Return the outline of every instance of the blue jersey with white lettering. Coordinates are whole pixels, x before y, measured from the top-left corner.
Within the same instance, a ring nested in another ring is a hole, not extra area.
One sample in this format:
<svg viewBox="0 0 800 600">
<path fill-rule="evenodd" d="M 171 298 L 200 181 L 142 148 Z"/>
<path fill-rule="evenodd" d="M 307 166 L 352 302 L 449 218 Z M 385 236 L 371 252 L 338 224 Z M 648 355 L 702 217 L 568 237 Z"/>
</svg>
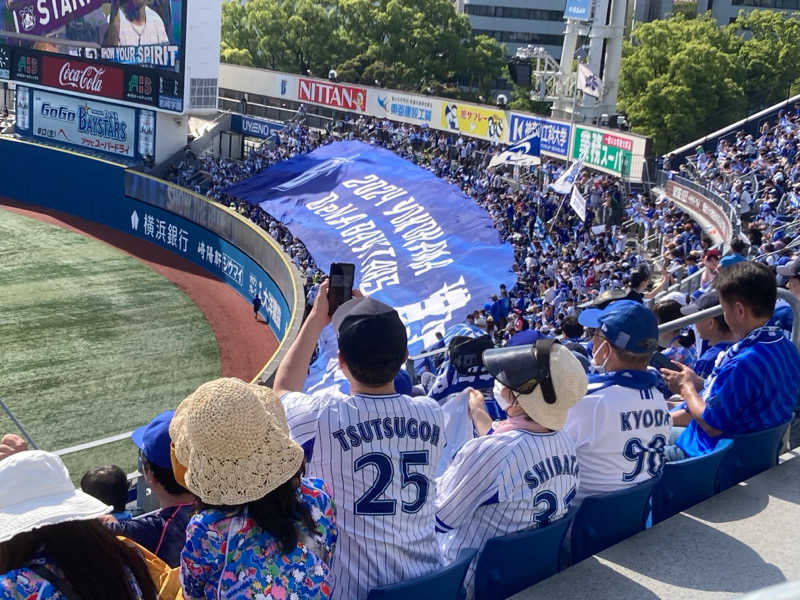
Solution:
<svg viewBox="0 0 800 600">
<path fill-rule="evenodd" d="M 443 414 L 436 401 L 425 397 L 413 398 L 403 395 L 333 395 L 310 396 L 300 393 L 286 393 L 281 399 L 285 409 L 291 437 L 305 449 L 307 461 L 307 476 L 322 478 L 331 489 L 336 506 L 339 537 L 333 568 L 334 588 L 333 597 L 342 600 L 364 600 L 372 588 L 420 576 L 441 567 L 441 554 L 435 532 L 435 488 L 434 471 L 445 443 Z"/>
<path fill-rule="evenodd" d="M 800 355 L 794 345 L 787 339 L 779 327 L 764 326 L 754 330 L 743 339 L 731 346 L 715 367 L 703 391 L 706 406 L 701 419 L 724 435 L 732 435 L 766 430 L 789 421 L 800 394 Z M 711 437 L 693 419 L 675 443 L 689 456 L 697 456 L 713 451 L 720 437 Z"/>
<path fill-rule="evenodd" d="M 598 375 L 589 374 L 587 394 L 569 409 L 564 429 L 575 441 L 581 473 L 581 480 L 576 501 L 580 502 L 588 495 L 623 489 L 644 481 L 660 473 L 663 466 L 664 447 L 670 436 L 671 419 L 664 396 L 656 387 L 657 375 L 651 371 L 623 370 Z"/>
<path fill-rule="evenodd" d="M 453 462 L 437 481 L 436 522 L 446 562 L 454 561 L 461 550 L 467 548 L 481 548 L 488 539 L 535 526 L 545 525 L 564 516 L 576 494 L 579 480 L 579 471 L 574 441 L 565 432 L 536 433 L 521 429 L 478 437 L 468 442 L 459 450 Z M 474 590 L 474 565 L 471 565 L 465 581 L 468 597 L 472 597 Z"/>
</svg>

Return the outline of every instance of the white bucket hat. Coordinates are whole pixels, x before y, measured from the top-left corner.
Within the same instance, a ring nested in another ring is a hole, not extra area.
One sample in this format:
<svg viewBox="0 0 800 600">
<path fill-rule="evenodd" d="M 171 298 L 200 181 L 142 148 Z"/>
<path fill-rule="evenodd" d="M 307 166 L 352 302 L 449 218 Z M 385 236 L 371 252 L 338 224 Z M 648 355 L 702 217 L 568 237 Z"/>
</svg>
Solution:
<svg viewBox="0 0 800 600">
<path fill-rule="evenodd" d="M 0 542 L 5 542 L 22 533 L 63 522 L 93 519 L 111 511 L 112 507 L 73 487 L 67 468 L 57 455 L 38 450 L 30 450 L 14 454 L 0 461 Z"/>
<path fill-rule="evenodd" d="M 539 340 L 536 345 L 517 346 L 488 350 L 483 353 L 483 362 L 491 374 L 501 383 L 517 393 L 517 401 L 526 414 L 536 422 L 552 430 L 558 430 L 563 428 L 569 408 L 573 407 L 587 392 L 587 380 L 584 368 L 571 351 L 553 340 Z"/>
<path fill-rule="evenodd" d="M 236 378 L 220 378 L 202 385 L 179 405 L 170 424 L 170 432 L 176 460 L 187 468 L 184 479 L 187 488 L 205 503 L 212 505 L 239 505 L 259 499 L 286 482 L 300 470 L 304 457 L 303 449 L 288 436 L 288 428 L 282 406 L 269 388 L 248 384 Z"/>
</svg>

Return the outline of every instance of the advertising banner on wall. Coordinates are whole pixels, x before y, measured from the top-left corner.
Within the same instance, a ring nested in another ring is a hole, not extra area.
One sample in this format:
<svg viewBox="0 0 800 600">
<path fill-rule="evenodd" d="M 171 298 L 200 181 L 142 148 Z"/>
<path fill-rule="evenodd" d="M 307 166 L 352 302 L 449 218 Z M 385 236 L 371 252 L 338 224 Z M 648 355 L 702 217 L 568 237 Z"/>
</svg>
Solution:
<svg viewBox="0 0 800 600">
<path fill-rule="evenodd" d="M 154 203 L 169 205 L 170 201 L 179 201 L 179 196 L 188 195 L 187 191 L 154 179 L 133 174 L 125 179 L 126 200 L 132 204 L 128 209 L 127 222 L 113 225 L 149 242 L 159 245 L 200 265 L 233 288 L 248 301 L 257 296 L 262 300 L 261 313 L 279 340 L 283 338 L 291 318 L 290 307 L 274 280 L 254 261 L 237 247 L 197 223 L 191 222 L 173 213 L 158 208 Z M 133 198 L 139 198 L 148 202 L 139 202 Z"/>
<path fill-rule="evenodd" d="M 17 85 L 16 89 L 15 108 L 15 131 L 21 133 L 30 133 L 31 126 L 30 107 L 30 89 L 24 86 Z"/>
<path fill-rule="evenodd" d="M 576 126 L 571 151 L 571 158 L 576 159 L 583 156 L 585 165 L 603 171 L 619 176 L 627 177 L 636 172 L 634 162 L 634 155 L 638 154 L 639 164 L 638 174 L 641 178 L 641 160 L 644 154 L 644 139 L 627 135 L 623 132 L 612 132 L 595 128 Z"/>
<path fill-rule="evenodd" d="M 729 244 L 732 238 L 733 227 L 730 220 L 720 207 L 710 198 L 688 187 L 671 180 L 667 180 L 664 185 L 664 193 L 673 203 L 688 213 L 703 227 L 704 231 L 713 241 L 715 245 L 724 244 Z"/>
<path fill-rule="evenodd" d="M 565 123 L 518 113 L 509 112 L 509 143 L 514 143 L 531 135 L 538 134 L 540 141 L 540 150 L 544 153 L 553 155 L 562 158 L 566 158 L 568 153 L 570 130 L 570 125 Z"/>
<path fill-rule="evenodd" d="M 298 100 L 327 106 L 339 109 L 364 113 L 366 109 L 366 100 L 367 92 L 366 88 L 312 79 L 298 78 Z"/>
<path fill-rule="evenodd" d="M 234 132 L 241 133 L 247 136 L 263 139 L 268 139 L 278 132 L 284 129 L 285 125 L 284 123 L 261 118 L 257 118 L 244 115 L 233 114 L 231 121 L 231 128 Z"/>
<path fill-rule="evenodd" d="M 368 113 L 377 117 L 419 125 L 434 126 L 434 119 L 439 120 L 440 103 L 438 99 L 428 96 L 407 94 L 386 90 L 369 89 L 368 94 Z"/>
<path fill-rule="evenodd" d="M 440 115 L 440 128 L 444 129 L 453 133 L 461 133 L 495 142 L 503 142 L 507 140 L 505 112 L 476 105 L 442 101 Z"/>
<path fill-rule="evenodd" d="M 136 122 L 136 110 L 128 107 L 107 104 L 38 90 L 33 90 L 32 122 L 32 134 L 37 137 L 91 149 L 129 157 L 133 157 L 135 153 L 134 143 Z"/>
</svg>

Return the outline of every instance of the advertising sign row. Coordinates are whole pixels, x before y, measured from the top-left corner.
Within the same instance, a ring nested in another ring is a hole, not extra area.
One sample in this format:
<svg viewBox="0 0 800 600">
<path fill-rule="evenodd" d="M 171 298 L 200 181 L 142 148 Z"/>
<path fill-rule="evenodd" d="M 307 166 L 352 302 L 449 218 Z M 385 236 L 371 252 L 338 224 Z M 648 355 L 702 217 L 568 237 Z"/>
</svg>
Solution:
<svg viewBox="0 0 800 600">
<path fill-rule="evenodd" d="M 142 239 L 154 243 L 180 255 L 205 268 L 234 289 L 249 302 L 257 295 L 262 301 L 261 315 L 280 341 L 285 336 L 292 315 L 290 307 L 273 278 L 247 254 L 200 223 L 191 222 L 174 213 L 162 209 L 154 204 L 170 205 L 171 200 L 188 193 L 180 188 L 129 171 L 125 180 L 125 204 L 115 207 L 118 214 L 127 205 L 127 223 L 113 223 L 112 225 Z M 199 198 L 195 202 L 206 202 Z"/>
<path fill-rule="evenodd" d="M 16 130 L 19 134 L 130 158 L 142 158 L 155 156 L 155 115 L 153 111 L 99 102 L 18 85 L 16 89 Z"/>
<path fill-rule="evenodd" d="M 536 132 L 540 135 L 541 151 L 544 155 L 570 160 L 577 159 L 584 152 L 586 164 L 596 170 L 641 181 L 644 162 L 646 138 L 622 131 L 582 126 L 576 126 L 573 133 L 570 123 L 514 111 L 504 111 L 490 106 L 450 100 L 431 96 L 305 77 L 265 70 L 222 64 L 220 68 L 220 87 L 294 101 L 328 107 L 337 110 L 392 120 L 465 135 L 499 143 L 514 143 Z"/>
<path fill-rule="evenodd" d="M 53 88 L 81 95 L 116 100 L 139 105 L 145 105 L 172 112 L 183 112 L 183 74 L 169 73 L 160 74 L 137 67 L 124 67 L 57 56 L 36 50 L 16 48 L 0 45 L 0 80 L 8 80 L 37 86 Z"/>
<path fill-rule="evenodd" d="M 5 0 L 0 6 L 0 78 L 56 88 L 73 92 L 151 106 L 168 111 L 183 112 L 183 78 L 185 58 L 186 0 L 150 0 L 146 2 L 129 0 Z"/>
</svg>

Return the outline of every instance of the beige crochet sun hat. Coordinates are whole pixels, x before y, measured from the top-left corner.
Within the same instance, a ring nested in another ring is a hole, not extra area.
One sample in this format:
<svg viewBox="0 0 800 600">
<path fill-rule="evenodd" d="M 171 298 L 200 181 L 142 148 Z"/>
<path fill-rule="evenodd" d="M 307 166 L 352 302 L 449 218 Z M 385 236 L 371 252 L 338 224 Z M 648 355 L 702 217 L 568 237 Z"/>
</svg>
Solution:
<svg viewBox="0 0 800 600">
<path fill-rule="evenodd" d="M 289 438 L 287 425 L 282 405 L 269 388 L 248 384 L 236 378 L 220 378 L 204 384 L 179 404 L 170 423 L 169 429 L 176 459 L 187 468 L 184 479 L 187 488 L 205 503 L 212 505 L 238 505 L 259 499 L 289 480 L 301 467 L 304 455 L 301 447 Z"/>
</svg>

